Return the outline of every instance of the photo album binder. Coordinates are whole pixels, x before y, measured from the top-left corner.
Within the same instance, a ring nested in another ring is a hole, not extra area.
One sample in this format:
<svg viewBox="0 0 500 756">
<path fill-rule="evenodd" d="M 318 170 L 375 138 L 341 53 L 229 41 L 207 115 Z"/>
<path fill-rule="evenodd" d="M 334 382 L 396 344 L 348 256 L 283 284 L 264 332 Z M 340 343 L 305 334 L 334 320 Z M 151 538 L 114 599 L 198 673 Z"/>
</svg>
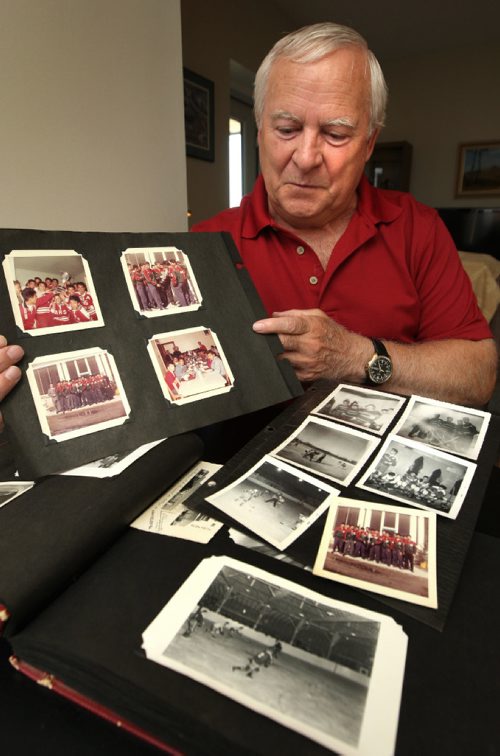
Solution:
<svg viewBox="0 0 500 756">
<path fill-rule="evenodd" d="M 21 479 L 27 480 L 71 468 L 106 455 L 136 448 L 144 443 L 172 436 L 286 401 L 303 392 L 288 362 L 275 359 L 281 348 L 278 336 L 261 336 L 252 331 L 252 323 L 266 314 L 229 234 L 159 233 L 109 233 L 21 230 L 1 230 L 0 255 L 4 274 L 0 274 L 0 331 L 10 343 L 19 343 L 26 353 L 21 365 L 27 375 L 3 403 L 6 424 Z"/>
</svg>

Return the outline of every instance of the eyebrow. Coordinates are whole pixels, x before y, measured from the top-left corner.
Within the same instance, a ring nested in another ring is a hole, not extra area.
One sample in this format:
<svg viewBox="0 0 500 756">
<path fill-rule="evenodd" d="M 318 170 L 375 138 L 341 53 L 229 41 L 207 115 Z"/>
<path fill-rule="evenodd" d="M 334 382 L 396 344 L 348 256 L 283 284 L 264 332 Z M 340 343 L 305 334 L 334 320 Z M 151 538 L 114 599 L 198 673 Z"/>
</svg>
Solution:
<svg viewBox="0 0 500 756">
<path fill-rule="evenodd" d="M 323 127 L 335 127 L 339 126 L 347 128 L 354 131 L 358 128 L 358 123 L 353 121 L 350 117 L 340 117 L 334 118 L 327 121 L 322 124 Z M 276 111 L 271 114 L 271 120 L 276 121 L 282 119 L 291 121 L 295 123 L 301 124 L 304 122 L 299 117 L 288 111 Z"/>
</svg>

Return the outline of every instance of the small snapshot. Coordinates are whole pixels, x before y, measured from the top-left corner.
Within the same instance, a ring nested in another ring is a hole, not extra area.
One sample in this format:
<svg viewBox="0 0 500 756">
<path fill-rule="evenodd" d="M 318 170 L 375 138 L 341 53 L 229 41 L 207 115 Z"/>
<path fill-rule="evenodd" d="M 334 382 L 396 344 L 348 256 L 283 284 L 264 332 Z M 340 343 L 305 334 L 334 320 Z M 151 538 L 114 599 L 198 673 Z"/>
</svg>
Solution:
<svg viewBox="0 0 500 756">
<path fill-rule="evenodd" d="M 266 456 L 242 477 L 219 492 L 207 497 L 207 501 L 280 550 L 287 548 L 297 538 L 327 509 L 332 498 L 339 491 L 302 471 L 281 461 Z"/>
<path fill-rule="evenodd" d="M 426 445 L 475 460 L 482 446 L 491 415 L 486 412 L 416 396 L 412 396 L 408 405 L 400 421 L 393 432 L 400 436 L 417 441 Z"/>
<path fill-rule="evenodd" d="M 148 352 L 164 396 L 171 403 L 182 404 L 228 392 L 235 382 L 231 370 L 216 334 L 209 329 L 202 327 L 195 327 L 188 329 L 159 334 L 152 337 L 148 343 Z"/>
<path fill-rule="evenodd" d="M 86 260 L 77 252 L 70 250 L 14 250 L 4 258 L 3 266 L 16 325 L 25 333 L 35 336 L 99 327 L 104 325 L 89 266 Z"/>
<path fill-rule="evenodd" d="M 38 357 L 30 364 L 26 372 L 41 428 L 48 437 L 57 441 L 63 441 L 123 424 L 130 414 L 130 408 L 112 355 L 100 348 L 89 349 Z"/>
<path fill-rule="evenodd" d="M 122 253 L 121 262 L 128 290 L 135 310 L 146 317 L 154 317 L 198 310 L 201 304 L 202 297 L 187 255 L 175 247 L 154 247 L 152 248 L 129 248 Z"/>
<path fill-rule="evenodd" d="M 376 433 L 378 435 L 383 435 L 397 415 L 405 400 L 402 397 L 365 388 L 340 384 L 324 401 L 313 410 L 313 414 L 318 415 Z"/>
<path fill-rule="evenodd" d="M 272 455 L 338 483 L 347 486 L 359 472 L 373 451 L 379 443 L 379 439 L 371 435 L 316 417 L 308 417 L 287 440 L 273 451 Z"/>
<path fill-rule="evenodd" d="M 376 742 L 376 753 L 391 754 L 394 750 L 408 638 L 392 618 L 337 601 L 247 564 L 225 557 L 213 557 L 202 561 L 143 633 L 143 647 L 148 659 L 181 673 L 336 752 L 353 756 L 372 752 Z"/>
<path fill-rule="evenodd" d="M 457 517 L 477 466 L 473 463 L 427 447 L 412 440 L 390 435 L 372 464 L 356 485 L 363 489 L 368 490 L 417 507 L 434 511 L 438 514 L 453 519 Z"/>
<path fill-rule="evenodd" d="M 377 503 L 378 504 L 339 497 L 330 507 L 313 571 L 316 575 L 367 590 L 431 608 L 437 608 L 436 563 L 436 517 L 435 513 Z"/>
</svg>

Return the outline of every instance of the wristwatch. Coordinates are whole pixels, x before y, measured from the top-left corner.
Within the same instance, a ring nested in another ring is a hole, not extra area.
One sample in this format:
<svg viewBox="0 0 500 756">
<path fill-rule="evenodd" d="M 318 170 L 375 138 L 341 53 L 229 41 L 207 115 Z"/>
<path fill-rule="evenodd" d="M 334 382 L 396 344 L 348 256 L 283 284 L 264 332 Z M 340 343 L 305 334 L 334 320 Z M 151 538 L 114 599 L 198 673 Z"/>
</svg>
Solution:
<svg viewBox="0 0 500 756">
<path fill-rule="evenodd" d="M 371 384 L 379 385 L 384 383 L 390 379 L 392 375 L 392 361 L 384 345 L 380 340 L 372 338 L 371 340 L 375 349 L 375 353 L 366 366 L 366 373 L 368 380 Z"/>
</svg>

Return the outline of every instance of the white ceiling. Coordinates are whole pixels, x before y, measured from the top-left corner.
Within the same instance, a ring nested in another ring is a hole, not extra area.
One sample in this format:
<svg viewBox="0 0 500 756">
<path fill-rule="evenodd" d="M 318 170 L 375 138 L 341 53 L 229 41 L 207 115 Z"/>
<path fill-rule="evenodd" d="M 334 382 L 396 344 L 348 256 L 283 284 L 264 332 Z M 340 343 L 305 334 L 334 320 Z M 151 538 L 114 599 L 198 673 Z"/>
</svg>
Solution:
<svg viewBox="0 0 500 756">
<path fill-rule="evenodd" d="M 381 60 L 401 57 L 420 52 L 436 52 L 445 48 L 462 47 L 466 56 L 468 48 L 484 44 L 500 43 L 500 0 L 416 0 L 410 3 L 404 0 L 273 0 L 274 4 L 291 19 L 296 28 L 307 24 L 325 21 L 331 21 L 352 26 L 366 38 L 370 47 Z"/>
</svg>

